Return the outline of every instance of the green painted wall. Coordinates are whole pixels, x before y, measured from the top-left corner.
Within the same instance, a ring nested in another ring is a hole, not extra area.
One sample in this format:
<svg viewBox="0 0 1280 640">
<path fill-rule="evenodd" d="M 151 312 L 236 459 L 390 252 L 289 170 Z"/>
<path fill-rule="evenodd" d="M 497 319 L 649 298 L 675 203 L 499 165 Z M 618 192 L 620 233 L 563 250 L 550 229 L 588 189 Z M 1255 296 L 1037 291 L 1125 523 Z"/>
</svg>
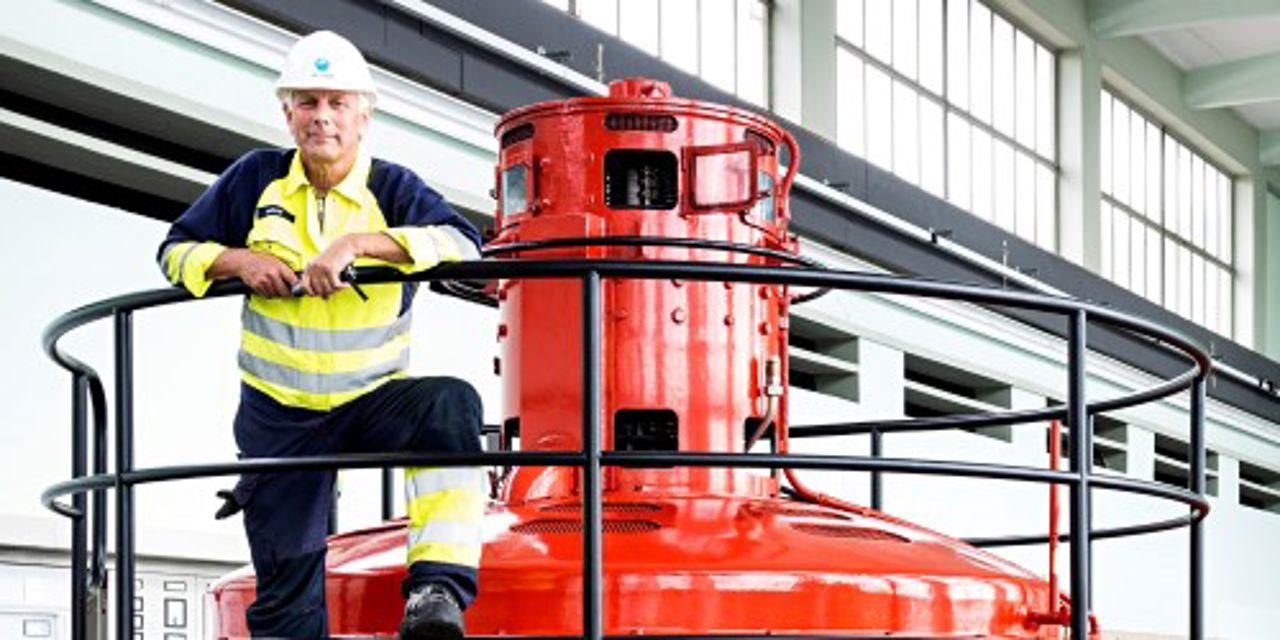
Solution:
<svg viewBox="0 0 1280 640">
<path fill-rule="evenodd" d="M 1267 195 L 1266 244 L 1263 253 L 1265 257 L 1267 280 L 1271 285 L 1266 288 L 1265 299 L 1264 347 L 1263 352 L 1274 360 L 1280 361 L 1280 195 L 1280 182 L 1275 182 Z"/>
<path fill-rule="evenodd" d="M 1192 110 L 1185 105 L 1182 92 L 1184 73 L 1139 37 L 1095 38 L 1089 26 L 1087 0 L 991 0 L 1004 13 L 1046 37 L 1062 51 L 1060 117 L 1061 163 L 1064 175 L 1061 202 L 1064 224 L 1079 234 L 1080 247 L 1063 246 L 1068 256 L 1079 250 L 1086 266 L 1097 267 L 1099 146 L 1096 141 L 1098 121 L 1096 89 L 1100 84 L 1112 86 L 1129 100 L 1150 112 L 1236 176 L 1237 188 L 1235 260 L 1238 276 L 1235 340 L 1280 360 L 1280 251 L 1266 251 L 1269 246 L 1280 246 L 1280 223 L 1273 205 L 1269 210 L 1266 184 L 1271 174 L 1260 162 L 1259 132 L 1229 109 Z"/>
</svg>

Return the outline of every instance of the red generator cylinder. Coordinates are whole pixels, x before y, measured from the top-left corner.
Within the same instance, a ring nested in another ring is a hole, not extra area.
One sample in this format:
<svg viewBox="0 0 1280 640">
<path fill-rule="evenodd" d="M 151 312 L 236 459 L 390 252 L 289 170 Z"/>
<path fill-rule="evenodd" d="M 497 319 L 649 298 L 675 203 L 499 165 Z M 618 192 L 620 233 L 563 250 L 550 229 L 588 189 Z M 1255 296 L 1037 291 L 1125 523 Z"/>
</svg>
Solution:
<svg viewBox="0 0 1280 640">
<path fill-rule="evenodd" d="M 605 634 L 671 634 L 1059 638 L 1064 603 L 1043 579 L 998 557 L 925 528 L 811 492 L 787 472 L 795 499 L 780 495 L 780 479 L 768 472 L 677 467 L 605 470 L 603 477 L 603 618 Z M 764 117 L 729 107 L 671 97 L 668 85 L 643 78 L 613 82 L 609 95 L 538 104 L 509 113 L 498 123 L 497 232 L 489 253 L 506 258 L 599 258 L 774 265 L 793 259 L 799 247 L 787 230 L 789 188 L 800 158 L 791 135 Z M 602 449 L 611 450 L 736 453 L 758 437 L 787 449 L 787 287 L 674 280 L 608 279 L 602 286 Z M 503 475 L 486 519 L 479 596 L 466 615 L 469 634 L 568 636 L 582 632 L 582 502 L 580 472 L 577 468 L 519 467 Z M 575 280 L 511 279 L 497 283 L 505 446 L 528 451 L 575 451 L 581 449 L 581 282 Z M 331 633 L 339 635 L 394 633 L 401 615 L 405 522 L 331 537 L 327 573 Z M 244 635 L 244 609 L 254 598 L 250 568 L 225 578 L 210 591 L 219 636 Z"/>
<path fill-rule="evenodd" d="M 796 163 L 782 177 L 781 151 L 798 156 L 793 138 L 775 124 L 756 115 L 718 105 L 670 98 L 667 84 L 642 78 L 613 82 L 609 96 L 539 104 L 507 114 L 496 127 L 499 140 L 497 237 L 489 248 L 516 257 L 603 258 L 764 264 L 769 258 L 728 250 L 666 246 L 592 246 L 614 239 L 697 241 L 794 253 L 797 245 L 787 234 L 787 194 Z M 786 287 L 740 283 L 618 279 L 603 282 L 604 322 L 602 329 L 603 450 L 742 452 L 747 438 L 768 419 L 785 424 Z M 507 280 L 499 285 L 501 361 L 506 434 L 518 434 L 524 450 L 577 450 L 581 448 L 581 288 L 578 280 Z M 605 488 L 668 495 L 773 495 L 777 483 L 757 473 L 680 468 L 656 470 L 605 469 Z M 509 502 L 568 496 L 576 490 L 576 471 L 560 469 L 517 471 L 504 497 Z"/>
</svg>

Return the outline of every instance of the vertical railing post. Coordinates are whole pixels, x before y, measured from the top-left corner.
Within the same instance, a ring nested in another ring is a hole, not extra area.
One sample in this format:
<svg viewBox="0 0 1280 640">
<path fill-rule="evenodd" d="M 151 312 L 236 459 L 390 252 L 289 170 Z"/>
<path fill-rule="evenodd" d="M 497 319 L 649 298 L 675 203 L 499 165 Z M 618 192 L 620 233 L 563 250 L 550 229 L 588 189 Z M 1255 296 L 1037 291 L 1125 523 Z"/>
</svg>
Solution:
<svg viewBox="0 0 1280 640">
<path fill-rule="evenodd" d="M 882 474 L 878 471 L 872 471 L 870 483 L 871 507 L 878 511 L 883 509 L 883 497 Z M 879 459 L 883 453 L 883 432 L 878 428 L 872 427 L 870 435 L 871 439 L 870 444 L 871 457 Z"/>
<path fill-rule="evenodd" d="M 383 522 L 391 520 L 394 516 L 394 470 L 391 468 L 383 468 L 381 476 L 381 504 L 382 518 Z"/>
<path fill-rule="evenodd" d="M 134 635 L 132 608 L 134 589 L 134 505 L 132 485 L 123 481 L 121 474 L 133 471 L 133 382 L 132 313 L 128 311 L 116 311 L 114 318 L 115 342 L 116 447 L 116 592 L 117 638 L 123 640 L 132 639 Z"/>
<path fill-rule="evenodd" d="M 1091 608 L 1090 578 L 1091 560 L 1091 516 L 1089 479 L 1092 459 L 1092 431 L 1087 409 L 1086 383 L 1087 327 L 1087 314 L 1080 308 L 1069 315 L 1068 346 L 1068 422 L 1070 430 L 1070 469 L 1075 475 L 1070 488 L 1071 516 L 1070 528 L 1071 600 L 1071 639 L 1083 640 L 1089 637 L 1089 612 Z"/>
<path fill-rule="evenodd" d="M 87 596 L 87 544 L 86 513 L 87 499 L 83 492 L 77 492 L 72 499 L 72 505 L 78 514 L 72 519 L 71 561 L 71 639 L 81 640 L 85 639 L 85 619 Z M 74 373 L 72 383 L 72 456 L 71 467 L 73 480 L 85 477 L 87 470 L 87 383 L 82 373 Z"/>
<path fill-rule="evenodd" d="M 99 597 L 97 605 L 101 608 L 106 606 L 101 600 L 106 591 L 107 523 L 107 489 L 95 489 L 92 496 L 91 534 L 93 545 L 93 552 L 90 577 Z M 108 441 L 105 390 L 99 377 L 95 377 L 91 380 L 90 391 L 94 415 L 93 450 L 93 475 L 100 475 L 108 473 Z"/>
<path fill-rule="evenodd" d="M 1206 488 L 1205 461 L 1206 457 L 1204 433 L 1206 390 L 1205 377 L 1199 376 L 1194 379 L 1191 389 L 1190 414 L 1190 491 L 1198 495 L 1203 495 Z M 1190 528 L 1190 622 L 1189 637 L 1193 640 L 1201 640 L 1205 634 L 1203 591 L 1203 536 L 1202 521 L 1193 519 Z"/>
<path fill-rule="evenodd" d="M 603 557 L 601 544 L 600 443 L 601 419 L 601 326 L 600 296 L 601 280 L 597 272 L 591 271 L 582 280 L 582 352 L 583 470 L 582 493 L 583 515 L 583 637 L 589 640 L 599 640 L 602 636 L 602 605 Z"/>
</svg>

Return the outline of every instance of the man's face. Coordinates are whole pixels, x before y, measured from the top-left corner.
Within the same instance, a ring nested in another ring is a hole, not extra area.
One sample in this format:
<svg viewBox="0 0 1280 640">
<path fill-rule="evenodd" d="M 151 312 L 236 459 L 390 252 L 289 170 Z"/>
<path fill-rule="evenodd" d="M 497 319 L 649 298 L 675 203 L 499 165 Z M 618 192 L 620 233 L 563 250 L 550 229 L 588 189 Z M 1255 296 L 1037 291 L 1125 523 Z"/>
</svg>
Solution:
<svg viewBox="0 0 1280 640">
<path fill-rule="evenodd" d="M 355 156 L 368 124 L 369 115 L 361 106 L 362 102 L 357 93 L 325 90 L 296 90 L 284 111 L 289 128 L 304 160 L 332 163 Z"/>
</svg>

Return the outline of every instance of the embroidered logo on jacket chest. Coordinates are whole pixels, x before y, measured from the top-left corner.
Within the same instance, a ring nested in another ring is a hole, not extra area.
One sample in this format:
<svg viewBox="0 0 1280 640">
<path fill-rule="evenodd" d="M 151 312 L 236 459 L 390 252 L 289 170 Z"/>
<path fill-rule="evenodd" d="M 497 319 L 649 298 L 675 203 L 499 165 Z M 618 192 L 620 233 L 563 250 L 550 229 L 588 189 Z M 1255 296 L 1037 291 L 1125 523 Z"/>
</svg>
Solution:
<svg viewBox="0 0 1280 640">
<path fill-rule="evenodd" d="M 278 216 L 293 224 L 296 218 L 293 213 L 278 205 L 265 205 L 255 210 L 255 219 L 261 219 L 273 216 Z"/>
</svg>

